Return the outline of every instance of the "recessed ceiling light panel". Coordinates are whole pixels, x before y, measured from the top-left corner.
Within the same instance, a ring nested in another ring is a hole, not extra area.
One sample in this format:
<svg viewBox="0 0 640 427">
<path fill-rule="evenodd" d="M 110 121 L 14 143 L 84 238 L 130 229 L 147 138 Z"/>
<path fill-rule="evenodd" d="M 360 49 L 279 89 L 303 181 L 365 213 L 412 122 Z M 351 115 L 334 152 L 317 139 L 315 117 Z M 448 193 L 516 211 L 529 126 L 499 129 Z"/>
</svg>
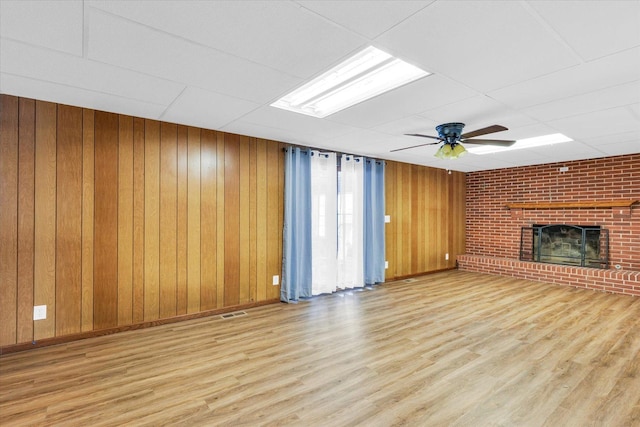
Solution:
<svg viewBox="0 0 640 427">
<path fill-rule="evenodd" d="M 376 48 L 370 46 L 335 67 L 271 104 L 271 106 L 299 113 L 321 118 L 426 76 L 430 73 L 394 57 Z"/>
<path fill-rule="evenodd" d="M 521 149 L 532 148 L 566 142 L 573 141 L 572 139 L 562 134 L 558 133 L 556 134 L 552 134 L 524 139 L 518 140 L 512 145 L 507 147 L 493 146 L 490 145 L 474 147 L 468 147 L 467 150 L 472 153 L 480 155 Z"/>
</svg>

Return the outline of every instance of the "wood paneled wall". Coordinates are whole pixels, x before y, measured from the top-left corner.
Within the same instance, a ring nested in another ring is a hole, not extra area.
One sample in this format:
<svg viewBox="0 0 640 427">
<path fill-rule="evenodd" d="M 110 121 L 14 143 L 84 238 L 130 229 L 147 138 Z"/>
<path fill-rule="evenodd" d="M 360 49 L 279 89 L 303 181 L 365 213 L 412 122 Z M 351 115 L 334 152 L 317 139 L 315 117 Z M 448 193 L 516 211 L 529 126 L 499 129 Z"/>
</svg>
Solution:
<svg viewBox="0 0 640 427">
<path fill-rule="evenodd" d="M 174 317 L 208 310 L 277 299 L 280 286 L 272 286 L 272 276 L 281 274 L 284 167 L 281 143 L 17 97 L 0 95 L 0 342 L 2 346 Z M 32 321 L 33 305 L 47 305 L 47 320 Z"/>
<path fill-rule="evenodd" d="M 281 274 L 284 171 L 282 143 L 0 94 L 0 346 L 150 322 L 209 310 L 278 299 L 280 286 L 272 286 L 272 276 Z M 387 280 L 454 267 L 456 254 L 464 253 L 465 174 L 395 162 L 386 162 L 386 210 L 392 221 L 386 225 Z M 47 305 L 47 320 L 32 321 L 33 305 Z"/>
<path fill-rule="evenodd" d="M 386 258 L 389 264 L 385 274 L 387 280 L 456 267 L 456 255 L 465 253 L 465 174 L 463 173 L 396 162 L 387 162 L 385 174 L 385 196 L 386 210 L 391 222 L 386 224 Z M 445 257 L 448 252 L 449 260 Z"/>
</svg>

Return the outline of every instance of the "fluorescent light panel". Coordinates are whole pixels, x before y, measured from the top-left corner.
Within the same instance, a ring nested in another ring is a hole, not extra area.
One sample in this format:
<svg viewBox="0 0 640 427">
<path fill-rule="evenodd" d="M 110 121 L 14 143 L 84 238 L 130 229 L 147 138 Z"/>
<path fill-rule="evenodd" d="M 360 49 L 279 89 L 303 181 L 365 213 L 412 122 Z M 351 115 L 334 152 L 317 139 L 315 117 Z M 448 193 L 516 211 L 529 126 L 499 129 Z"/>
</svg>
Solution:
<svg viewBox="0 0 640 427">
<path fill-rule="evenodd" d="M 467 144 L 467 151 L 472 152 L 470 153 L 481 155 L 521 149 L 531 148 L 560 143 L 572 141 L 572 139 L 562 134 L 559 133 L 553 134 L 530 138 L 519 140 L 511 146 L 507 147 L 493 146 L 489 145 L 483 146 L 471 146 L 471 144 Z"/>
<path fill-rule="evenodd" d="M 271 106 L 299 113 L 321 118 L 426 76 L 430 73 L 394 57 L 374 47 L 370 46 L 311 81 L 271 104 Z"/>
</svg>

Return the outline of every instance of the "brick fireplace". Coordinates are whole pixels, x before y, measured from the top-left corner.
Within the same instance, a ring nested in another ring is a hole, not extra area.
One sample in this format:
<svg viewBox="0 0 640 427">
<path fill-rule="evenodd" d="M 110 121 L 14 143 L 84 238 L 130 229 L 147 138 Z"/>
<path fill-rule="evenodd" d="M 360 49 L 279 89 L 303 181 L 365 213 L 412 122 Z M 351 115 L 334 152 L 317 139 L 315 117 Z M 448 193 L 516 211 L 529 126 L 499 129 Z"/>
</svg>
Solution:
<svg viewBox="0 0 640 427">
<path fill-rule="evenodd" d="M 640 296 L 640 205 L 634 202 L 640 200 L 640 154 L 596 159 L 467 173 L 466 220 L 466 254 L 457 257 L 459 269 L 504 275 L 618 293 Z M 608 230 L 608 269 L 534 262 L 520 259 L 520 245 L 522 229 L 540 224 L 587 224 Z"/>
</svg>

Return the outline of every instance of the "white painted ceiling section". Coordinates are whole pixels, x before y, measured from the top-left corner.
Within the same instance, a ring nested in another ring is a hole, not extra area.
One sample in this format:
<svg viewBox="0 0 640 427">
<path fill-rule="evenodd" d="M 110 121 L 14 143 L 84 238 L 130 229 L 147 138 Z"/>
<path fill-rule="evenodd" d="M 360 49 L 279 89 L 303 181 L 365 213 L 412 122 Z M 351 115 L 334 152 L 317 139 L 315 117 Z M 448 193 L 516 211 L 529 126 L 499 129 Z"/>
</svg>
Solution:
<svg viewBox="0 0 640 427">
<path fill-rule="evenodd" d="M 0 1 L 0 92 L 10 94 L 292 143 L 465 172 L 636 153 L 640 152 L 640 0 L 564 1 L 453 1 L 88 1 Z M 320 120 L 269 106 L 277 99 L 370 44 L 434 74 Z M 561 132 L 575 141 L 559 145 L 444 160 L 435 158 L 436 145 L 390 153 L 393 149 L 430 142 L 404 133 L 436 134 L 434 126 L 448 121 L 466 122 L 465 132 L 499 123 L 510 130 L 485 137 L 501 139 L 520 139 Z"/>
</svg>

